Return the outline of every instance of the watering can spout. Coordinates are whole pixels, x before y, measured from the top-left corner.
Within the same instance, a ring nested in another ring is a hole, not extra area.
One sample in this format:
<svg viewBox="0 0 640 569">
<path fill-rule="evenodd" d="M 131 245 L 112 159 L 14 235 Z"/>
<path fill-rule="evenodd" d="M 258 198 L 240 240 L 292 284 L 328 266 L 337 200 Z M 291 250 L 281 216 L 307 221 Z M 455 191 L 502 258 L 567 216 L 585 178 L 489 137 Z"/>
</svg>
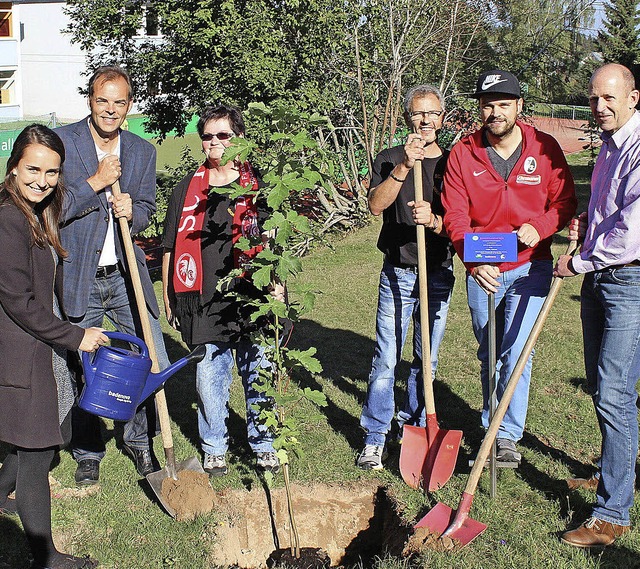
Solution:
<svg viewBox="0 0 640 569">
<path fill-rule="evenodd" d="M 198 363 L 206 356 L 206 345 L 199 345 L 186 356 L 182 358 L 164 370 L 158 373 L 149 373 L 144 389 L 140 398 L 140 402 L 145 400 L 158 389 L 174 374 L 190 362 Z"/>
</svg>

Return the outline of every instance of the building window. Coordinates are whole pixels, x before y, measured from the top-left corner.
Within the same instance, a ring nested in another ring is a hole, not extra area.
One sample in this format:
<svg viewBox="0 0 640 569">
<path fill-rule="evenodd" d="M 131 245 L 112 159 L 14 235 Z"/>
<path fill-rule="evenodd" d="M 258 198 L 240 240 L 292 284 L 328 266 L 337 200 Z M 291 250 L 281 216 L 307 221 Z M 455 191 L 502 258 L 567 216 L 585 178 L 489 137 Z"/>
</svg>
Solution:
<svg viewBox="0 0 640 569">
<path fill-rule="evenodd" d="M 136 38 L 161 38 L 162 36 L 160 29 L 160 19 L 157 6 L 156 6 L 151 2 L 144 2 L 141 7 L 134 8 L 130 7 L 125 9 L 128 16 L 136 15 L 140 18 Z"/>
<path fill-rule="evenodd" d="M 12 11 L 12 4 L 7 2 L 0 2 L 0 37 L 12 37 L 12 25 L 11 21 Z"/>
<path fill-rule="evenodd" d="M 159 17 L 158 12 L 156 7 L 150 3 L 145 6 L 144 13 L 145 35 L 148 36 L 160 36 L 159 23 Z"/>
<path fill-rule="evenodd" d="M 0 69 L 0 104 L 9 104 L 15 102 L 15 70 Z"/>
</svg>

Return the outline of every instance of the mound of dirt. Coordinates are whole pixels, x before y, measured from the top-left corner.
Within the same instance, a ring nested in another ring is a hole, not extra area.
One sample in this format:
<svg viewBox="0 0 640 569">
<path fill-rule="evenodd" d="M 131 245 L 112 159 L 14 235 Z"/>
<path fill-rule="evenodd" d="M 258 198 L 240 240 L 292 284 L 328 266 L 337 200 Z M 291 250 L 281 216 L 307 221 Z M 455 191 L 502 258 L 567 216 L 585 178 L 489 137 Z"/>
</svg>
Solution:
<svg viewBox="0 0 640 569">
<path fill-rule="evenodd" d="M 444 536 L 440 536 L 439 534 L 431 533 L 429 529 L 425 527 L 418 527 L 409 539 L 404 548 L 402 554 L 403 557 L 410 557 L 425 550 L 446 551 L 453 551 L 458 548 L 460 544 L 457 540 Z"/>
<path fill-rule="evenodd" d="M 163 500 L 176 512 L 176 520 L 181 521 L 191 520 L 200 515 L 208 513 L 213 509 L 215 496 L 206 473 L 195 472 L 188 470 L 183 470 L 178 473 L 178 481 L 168 477 L 162 481 L 161 495 Z"/>
</svg>

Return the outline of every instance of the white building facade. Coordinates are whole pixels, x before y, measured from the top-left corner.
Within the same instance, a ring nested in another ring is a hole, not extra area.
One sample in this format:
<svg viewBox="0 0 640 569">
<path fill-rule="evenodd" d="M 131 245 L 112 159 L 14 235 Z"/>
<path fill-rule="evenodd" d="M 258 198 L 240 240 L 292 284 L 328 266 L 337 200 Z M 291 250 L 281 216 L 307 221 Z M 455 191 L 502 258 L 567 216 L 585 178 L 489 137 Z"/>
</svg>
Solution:
<svg viewBox="0 0 640 569">
<path fill-rule="evenodd" d="M 62 33 L 69 23 L 69 18 L 62 12 L 66 2 L 47 0 L 15 0 L 11 2 L 0 2 L 0 105 L 0 119 L 19 119 L 39 117 L 51 113 L 64 120 L 78 119 L 87 114 L 86 101 L 78 89 L 86 84 L 86 78 L 82 74 L 85 70 L 85 56 L 79 46 L 71 44 L 69 35 Z"/>
<path fill-rule="evenodd" d="M 65 122 L 78 120 L 88 114 L 86 99 L 79 90 L 87 85 L 85 54 L 77 44 L 71 44 L 71 35 L 63 33 L 71 21 L 63 9 L 67 2 L 55 0 L 15 0 L 11 2 L 0 2 L 0 121 L 38 118 L 55 113 L 58 121 Z M 151 0 L 144 8 L 140 31 L 133 41 L 163 41 L 158 29 L 158 20 Z M 134 105 L 132 112 L 138 112 Z"/>
</svg>

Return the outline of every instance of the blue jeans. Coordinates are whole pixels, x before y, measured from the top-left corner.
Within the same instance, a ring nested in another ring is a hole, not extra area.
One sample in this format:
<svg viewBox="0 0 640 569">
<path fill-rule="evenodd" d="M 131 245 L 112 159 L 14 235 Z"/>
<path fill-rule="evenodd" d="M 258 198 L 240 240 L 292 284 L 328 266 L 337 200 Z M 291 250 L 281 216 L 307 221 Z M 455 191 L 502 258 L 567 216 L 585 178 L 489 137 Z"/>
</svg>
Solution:
<svg viewBox="0 0 640 569">
<path fill-rule="evenodd" d="M 384 445 L 393 419 L 395 410 L 394 389 L 397 367 L 400 363 L 410 321 L 414 322 L 413 355 L 404 401 L 395 418 L 401 430 L 404 424 L 425 426 L 424 394 L 422 385 L 421 334 L 419 312 L 419 288 L 416 268 L 399 268 L 385 262 L 380 275 L 378 304 L 376 318 L 376 343 L 366 396 L 359 424 L 366 430 L 365 444 Z M 439 268 L 428 272 L 429 324 L 432 374 L 434 378 L 437 366 L 438 352 L 444 333 L 454 279 L 452 268 Z"/>
<path fill-rule="evenodd" d="M 118 270 L 104 278 L 96 278 L 90 296 L 87 311 L 82 319 L 70 319 L 74 323 L 84 328 L 93 327 L 102 327 L 105 315 L 114 326 L 116 330 L 143 338 L 143 334 L 137 313 L 135 319 L 132 313 L 133 293 L 128 293 L 124 278 Z M 76 461 L 91 459 L 100 461 L 105 456 L 105 445 L 100 432 L 100 421 L 98 417 L 75 406 L 72 411 L 73 422 L 71 447 L 73 456 Z M 130 447 L 141 450 L 148 449 L 150 445 L 150 440 L 156 432 L 156 424 L 154 400 L 150 398 L 139 407 L 135 416 L 124 424 L 123 443 Z M 159 367 L 162 371 L 170 365 L 165 346 L 159 321 L 149 313 L 151 329 L 156 349 Z M 149 420 L 154 426 L 149 430 Z"/>
<path fill-rule="evenodd" d="M 552 260 L 536 260 L 501 274 L 499 278 L 500 285 L 495 295 L 496 319 L 496 397 L 499 402 L 516 363 L 519 358 L 544 301 L 549 291 L 552 275 Z M 481 377 L 483 398 L 482 424 L 487 429 L 489 425 L 489 378 L 488 345 L 488 295 L 468 273 L 467 276 L 467 295 L 474 333 L 479 345 L 477 356 L 481 363 Z M 531 352 L 497 436 L 519 442 L 523 435 L 528 405 L 529 389 L 534 351 Z"/>
<path fill-rule="evenodd" d="M 253 407 L 267 401 L 266 397 L 254 388 L 254 384 L 258 379 L 258 368 L 268 369 L 271 365 L 264 356 L 264 349 L 247 340 L 234 343 L 219 342 L 206 344 L 206 357 L 196 365 L 196 387 L 198 395 L 198 424 L 203 452 L 214 455 L 224 455 L 228 449 L 229 439 L 227 424 L 229 413 L 229 399 L 232 380 L 232 371 L 234 363 L 233 351 L 235 348 L 235 360 L 245 393 L 248 440 L 250 446 L 254 452 L 270 452 L 274 450 L 272 445 L 273 437 L 268 429 L 259 419 L 259 412 Z"/>
<path fill-rule="evenodd" d="M 638 417 L 636 384 L 640 376 L 640 267 L 608 268 L 585 275 L 581 292 L 581 316 L 583 332 L 585 367 L 588 386 L 592 395 L 602 437 L 600 481 L 593 515 L 602 520 L 619 525 L 630 525 L 629 511 L 633 504 L 635 479 L 635 467 L 638 448 Z"/>
</svg>

